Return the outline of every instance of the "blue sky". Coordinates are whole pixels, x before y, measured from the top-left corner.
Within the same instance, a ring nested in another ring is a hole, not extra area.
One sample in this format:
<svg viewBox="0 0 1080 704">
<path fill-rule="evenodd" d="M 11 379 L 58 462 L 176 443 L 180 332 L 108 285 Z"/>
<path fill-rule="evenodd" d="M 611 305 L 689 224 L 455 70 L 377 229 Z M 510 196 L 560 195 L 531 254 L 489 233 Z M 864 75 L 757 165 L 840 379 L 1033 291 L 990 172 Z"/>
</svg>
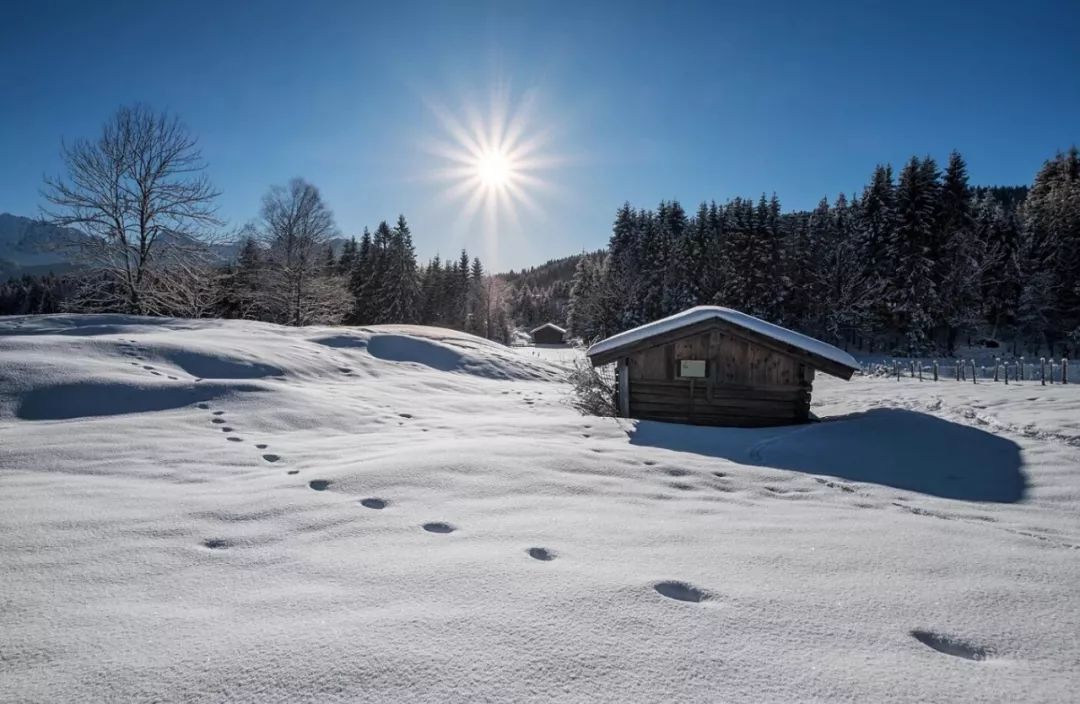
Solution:
<svg viewBox="0 0 1080 704">
<path fill-rule="evenodd" d="M 966 156 L 974 183 L 1027 184 L 1043 160 L 1080 141 L 1080 2 L 912 2 L 756 3 L 362 2 L 65 3 L 42 1 L 9 4 L 0 32 L 0 211 L 37 215 L 41 175 L 59 173 L 59 140 L 94 135 L 117 105 L 139 101 L 176 112 L 198 136 L 213 181 L 223 191 L 220 213 L 233 226 L 254 219 L 266 188 L 300 175 L 320 187 L 345 235 L 406 213 L 422 258 L 467 247 L 496 268 L 519 267 L 605 244 L 615 210 L 624 201 L 647 207 L 674 197 L 689 207 L 704 199 L 777 192 L 786 210 L 812 207 L 820 198 L 861 188 L 876 162 L 901 163 L 914 153 L 944 159 L 954 147 Z M 465 217 L 465 199 L 448 197 L 447 162 L 430 145 L 453 142 L 440 117 L 488 113 L 494 94 L 528 116 L 522 134 L 545 160 L 522 187 L 534 207 L 501 208 L 497 221 Z"/>
</svg>

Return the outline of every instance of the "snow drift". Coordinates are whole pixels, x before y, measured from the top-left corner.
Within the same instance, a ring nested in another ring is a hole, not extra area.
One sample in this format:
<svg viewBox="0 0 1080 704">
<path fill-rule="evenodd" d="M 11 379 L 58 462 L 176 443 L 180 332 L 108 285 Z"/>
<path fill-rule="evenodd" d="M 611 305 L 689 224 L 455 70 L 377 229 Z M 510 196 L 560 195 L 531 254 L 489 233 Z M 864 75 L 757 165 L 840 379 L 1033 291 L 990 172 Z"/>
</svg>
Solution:
<svg viewBox="0 0 1080 704">
<path fill-rule="evenodd" d="M 1072 697 L 1080 654 L 1079 560 L 1078 387 L 936 385 L 867 379 L 819 384 L 814 409 L 822 423 L 761 430 L 696 428 L 580 416 L 568 406 L 561 371 L 534 350 L 516 351 L 461 333 L 408 326 L 294 329 L 247 322 L 153 320 L 118 316 L 0 319 L 0 701 L 703 701 L 1062 701 Z"/>
</svg>

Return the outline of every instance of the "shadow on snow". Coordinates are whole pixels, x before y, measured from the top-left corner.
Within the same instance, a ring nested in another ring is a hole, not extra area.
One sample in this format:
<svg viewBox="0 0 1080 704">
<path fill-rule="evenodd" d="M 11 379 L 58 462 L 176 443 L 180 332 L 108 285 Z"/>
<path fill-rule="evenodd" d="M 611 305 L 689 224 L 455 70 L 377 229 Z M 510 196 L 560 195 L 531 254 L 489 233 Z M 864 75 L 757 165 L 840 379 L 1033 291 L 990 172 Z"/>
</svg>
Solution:
<svg viewBox="0 0 1080 704">
<path fill-rule="evenodd" d="M 874 483 L 949 499 L 1008 503 L 1023 500 L 1026 483 L 1018 444 L 999 436 L 923 413 L 900 409 L 875 409 L 802 426 L 762 429 L 712 428 L 639 420 L 630 435 L 632 444 L 712 456 L 744 464 L 836 477 L 859 482 Z"/>
</svg>

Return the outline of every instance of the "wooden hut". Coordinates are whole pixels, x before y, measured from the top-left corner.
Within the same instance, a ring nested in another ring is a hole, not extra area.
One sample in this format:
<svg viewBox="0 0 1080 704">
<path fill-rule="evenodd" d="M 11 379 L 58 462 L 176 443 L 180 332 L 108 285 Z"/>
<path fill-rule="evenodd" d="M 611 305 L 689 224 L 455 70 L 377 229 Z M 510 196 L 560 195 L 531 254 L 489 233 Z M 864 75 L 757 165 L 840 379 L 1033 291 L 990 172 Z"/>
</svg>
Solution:
<svg viewBox="0 0 1080 704">
<path fill-rule="evenodd" d="M 543 345 L 561 345 L 565 344 L 565 336 L 566 330 L 549 322 L 530 331 L 531 336 L 534 344 Z"/>
<path fill-rule="evenodd" d="M 701 425 L 738 426 L 769 426 L 807 422 L 815 369 L 846 380 L 859 368 L 857 362 L 847 353 L 831 345 L 734 310 L 715 306 L 700 306 L 613 336 L 593 345 L 586 353 L 594 366 L 616 363 L 617 405 L 620 416 Z"/>
</svg>

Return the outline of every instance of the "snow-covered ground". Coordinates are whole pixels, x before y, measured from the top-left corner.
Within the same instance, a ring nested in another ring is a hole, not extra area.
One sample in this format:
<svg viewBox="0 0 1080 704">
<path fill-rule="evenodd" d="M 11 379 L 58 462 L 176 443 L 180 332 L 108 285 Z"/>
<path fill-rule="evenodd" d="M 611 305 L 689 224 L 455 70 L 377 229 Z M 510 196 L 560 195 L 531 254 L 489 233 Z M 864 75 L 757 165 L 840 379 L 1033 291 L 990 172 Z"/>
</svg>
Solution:
<svg viewBox="0 0 1080 704">
<path fill-rule="evenodd" d="M 819 379 L 812 409 L 824 422 L 780 429 L 712 429 L 584 417 L 568 407 L 560 365 L 459 333 L 425 328 L 284 328 L 260 323 L 56 316 L 0 319 L 0 701 L 474 702 L 479 701 L 1015 702 L 1076 700 L 1080 665 L 1080 387 Z"/>
</svg>

